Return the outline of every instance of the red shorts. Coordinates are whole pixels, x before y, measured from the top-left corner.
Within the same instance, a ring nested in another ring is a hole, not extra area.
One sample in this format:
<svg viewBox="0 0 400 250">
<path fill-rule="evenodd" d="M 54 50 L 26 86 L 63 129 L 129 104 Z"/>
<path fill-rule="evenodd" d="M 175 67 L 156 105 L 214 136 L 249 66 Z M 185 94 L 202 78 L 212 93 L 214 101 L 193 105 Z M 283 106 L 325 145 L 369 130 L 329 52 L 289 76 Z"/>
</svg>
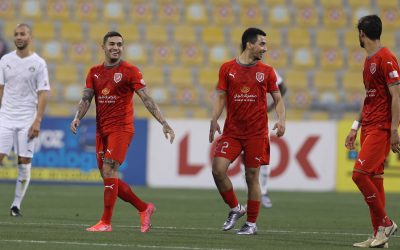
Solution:
<svg viewBox="0 0 400 250">
<path fill-rule="evenodd" d="M 218 140 L 214 155 L 214 157 L 222 157 L 227 159 L 232 162 L 239 156 L 242 151 L 244 151 L 244 163 L 245 167 L 250 168 L 256 168 L 260 166 L 263 160 L 263 156 L 265 155 L 265 139 L 263 138 L 243 139 L 239 139 L 223 136 Z"/>
<path fill-rule="evenodd" d="M 269 165 L 270 161 L 270 147 L 269 136 L 267 135 L 264 139 L 264 146 L 265 148 L 264 153 L 262 159 L 261 165 Z"/>
<path fill-rule="evenodd" d="M 383 174 L 384 170 L 384 162 L 390 150 L 390 130 L 386 129 L 376 128 L 366 128 L 361 130 L 361 138 L 360 136 L 361 148 L 358 157 L 355 163 L 354 168 L 364 171 L 370 174 Z"/>
<path fill-rule="evenodd" d="M 133 137 L 133 133 L 127 132 L 116 132 L 105 135 L 96 134 L 96 153 L 98 164 L 99 169 L 102 169 L 103 162 L 103 158 L 106 158 L 114 160 L 122 164 L 126 156 L 127 151 Z"/>
</svg>

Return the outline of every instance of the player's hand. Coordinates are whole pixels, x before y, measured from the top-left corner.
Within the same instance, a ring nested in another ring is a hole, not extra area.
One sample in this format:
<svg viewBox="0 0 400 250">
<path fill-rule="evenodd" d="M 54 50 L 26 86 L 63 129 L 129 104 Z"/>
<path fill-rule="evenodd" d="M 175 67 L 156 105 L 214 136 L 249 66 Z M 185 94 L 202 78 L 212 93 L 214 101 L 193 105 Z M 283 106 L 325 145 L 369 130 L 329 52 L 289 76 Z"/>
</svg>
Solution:
<svg viewBox="0 0 400 250">
<path fill-rule="evenodd" d="M 31 140 L 39 136 L 40 128 L 40 122 L 39 120 L 35 120 L 29 129 L 28 134 L 28 139 Z"/>
<path fill-rule="evenodd" d="M 391 148 L 394 153 L 400 153 L 400 147 L 399 143 L 400 143 L 399 135 L 397 129 L 395 130 L 391 130 L 391 134 L 390 138 Z"/>
<path fill-rule="evenodd" d="M 347 137 L 346 136 L 345 147 L 350 150 L 354 150 L 355 148 L 355 142 L 357 135 L 357 131 L 353 129 L 351 129 Z"/>
<path fill-rule="evenodd" d="M 164 123 L 163 126 L 163 132 L 165 136 L 165 137 L 167 140 L 169 136 L 170 143 L 172 144 L 174 140 L 175 136 L 175 134 L 173 130 L 168 124 L 169 123 Z"/>
<path fill-rule="evenodd" d="M 285 127 L 284 123 L 278 122 L 276 123 L 275 124 L 273 128 L 273 130 L 276 130 L 276 136 L 279 137 L 283 136 L 285 132 Z"/>
<path fill-rule="evenodd" d="M 70 129 L 73 134 L 76 134 L 79 126 L 80 125 L 80 121 L 79 119 L 75 119 L 71 122 L 70 127 Z"/>
<path fill-rule="evenodd" d="M 219 134 L 221 134 L 221 130 L 219 125 L 217 121 L 218 120 L 211 120 L 210 124 L 209 141 L 210 143 L 213 142 L 215 133 L 217 130 Z"/>
</svg>

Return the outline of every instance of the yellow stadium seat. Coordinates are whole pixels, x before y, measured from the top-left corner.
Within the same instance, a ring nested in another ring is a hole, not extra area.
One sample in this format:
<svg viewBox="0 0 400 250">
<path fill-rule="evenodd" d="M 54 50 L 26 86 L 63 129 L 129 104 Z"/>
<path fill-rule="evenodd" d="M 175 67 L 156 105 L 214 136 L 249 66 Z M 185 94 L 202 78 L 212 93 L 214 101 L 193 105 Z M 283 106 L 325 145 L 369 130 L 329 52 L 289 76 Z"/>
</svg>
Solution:
<svg viewBox="0 0 400 250">
<path fill-rule="evenodd" d="M 264 24 L 264 21 L 262 9 L 260 7 L 258 3 L 254 4 L 246 2 L 247 1 L 243 2 L 239 1 L 239 23 L 243 25 L 259 26 Z"/>
<path fill-rule="evenodd" d="M 164 68 L 159 66 L 147 66 L 142 69 L 141 69 L 143 76 L 143 78 L 148 86 L 150 87 L 148 88 L 152 88 L 152 86 L 162 86 L 168 81 L 166 81 Z"/>
<path fill-rule="evenodd" d="M 134 109 L 134 117 L 137 118 L 145 118 L 149 119 L 154 118 L 152 115 L 143 104 L 136 105 L 136 103 L 135 102 Z M 137 99 L 141 99 L 139 97 L 135 97 L 135 101 Z"/>
<path fill-rule="evenodd" d="M 46 6 L 47 10 L 47 14 L 50 19 L 54 20 L 58 20 L 65 21 L 70 19 L 70 7 L 67 1 L 61 0 L 48 0 Z"/>
<path fill-rule="evenodd" d="M 396 42 L 397 38 L 396 37 L 396 33 L 392 31 L 388 31 L 386 30 L 386 26 L 382 26 L 384 27 L 384 30 L 382 34 L 380 40 L 381 40 L 381 44 L 386 47 L 393 51 L 397 50 Z"/>
<path fill-rule="evenodd" d="M 363 6 L 355 7 L 352 10 L 352 22 L 353 26 L 357 24 L 360 18 L 367 15 L 375 14 L 373 9 L 370 6 L 366 5 L 361 5 Z"/>
<path fill-rule="evenodd" d="M 168 35 L 168 31 L 166 26 L 164 25 L 147 25 L 145 30 L 146 40 L 152 43 L 164 43 L 167 41 L 169 41 Z"/>
<path fill-rule="evenodd" d="M 244 32 L 247 28 L 248 27 L 242 26 L 235 26 L 229 29 L 229 41 L 232 44 L 238 45 L 236 46 L 239 47 L 241 43 L 241 38 Z M 268 42 L 267 43 L 268 45 Z"/>
<path fill-rule="evenodd" d="M 182 119 L 187 118 L 187 112 L 185 107 L 180 105 L 166 105 L 168 106 L 164 106 L 160 107 L 161 110 L 164 115 L 165 113 L 165 116 L 171 119 Z"/>
<path fill-rule="evenodd" d="M 82 97 L 82 84 L 74 83 L 72 84 L 65 84 L 63 87 L 63 97 L 64 101 L 71 103 L 78 103 Z"/>
<path fill-rule="evenodd" d="M 99 64 L 104 62 L 105 56 L 104 51 L 101 46 L 101 44 L 96 44 L 95 47 L 95 57 L 94 64 Z"/>
<path fill-rule="evenodd" d="M 305 111 L 300 109 L 293 108 L 287 107 L 285 111 L 286 116 L 286 120 L 289 121 L 297 121 L 302 120 L 304 119 L 304 115 Z"/>
<path fill-rule="evenodd" d="M 287 39 L 288 37 L 288 45 L 293 48 L 306 47 L 311 47 L 311 39 L 312 37 L 310 31 L 306 28 L 292 28 L 288 30 Z"/>
<path fill-rule="evenodd" d="M 204 25 L 208 24 L 208 16 L 206 4 L 202 1 L 196 1 L 187 4 L 184 10 L 184 13 L 186 22 L 190 23 L 191 24 Z"/>
<path fill-rule="evenodd" d="M 126 21 L 125 13 L 125 9 L 124 2 L 116 0 L 109 0 L 105 2 L 103 2 L 103 15 L 102 15 L 107 21 L 118 22 L 122 23 Z"/>
<path fill-rule="evenodd" d="M 176 61 L 176 54 L 175 47 L 168 43 L 166 43 L 162 44 L 154 45 L 152 49 L 151 50 L 153 54 L 152 56 L 153 58 L 153 63 L 157 65 L 170 64 L 174 64 Z"/>
<path fill-rule="evenodd" d="M 347 2 L 349 6 L 352 10 L 356 9 L 360 7 L 371 7 L 371 0 L 347 0 Z"/>
<path fill-rule="evenodd" d="M 355 27 L 354 29 L 350 29 L 345 31 L 344 34 L 344 43 L 345 47 L 350 48 L 356 47 L 360 47 L 359 39 L 359 35 L 357 30 Z"/>
<path fill-rule="evenodd" d="M 334 71 L 342 69 L 344 65 L 344 56 L 342 51 L 336 46 L 337 47 L 326 47 L 320 50 L 319 56 L 320 60 L 320 67 L 325 70 L 330 71 Z"/>
<path fill-rule="evenodd" d="M 144 44 L 142 43 L 129 43 L 124 45 L 124 58 L 131 63 L 135 64 L 144 65 L 148 63 L 148 55 L 147 50 Z"/>
<path fill-rule="evenodd" d="M 193 73 L 191 69 L 186 67 L 175 67 L 170 69 L 169 76 L 170 82 L 176 89 L 183 88 L 193 88 L 193 84 L 194 80 L 193 77 Z"/>
<path fill-rule="evenodd" d="M 365 51 L 361 48 L 359 46 L 357 47 L 352 47 L 348 48 L 347 57 L 349 58 L 347 59 L 348 67 L 346 67 L 350 70 L 354 70 L 357 72 L 361 72 L 363 69 L 364 62 L 366 55 Z"/>
<path fill-rule="evenodd" d="M 345 28 L 347 25 L 347 18 L 345 10 L 341 5 L 339 6 L 333 5 L 329 5 L 323 8 L 322 9 L 322 21 L 324 26 L 328 28 Z M 328 0 L 333 3 L 333 2 L 337 3 L 340 1 L 334 1 Z"/>
<path fill-rule="evenodd" d="M 214 46 L 209 48 L 208 55 L 208 59 L 211 66 L 220 66 L 220 65 L 228 60 L 230 55 L 227 47 L 220 45 L 216 45 Z"/>
<path fill-rule="evenodd" d="M 179 47 L 180 54 L 179 59 L 180 57 L 180 62 L 184 65 L 194 65 L 198 66 L 203 65 L 204 61 L 204 52 L 203 47 L 198 44 L 180 44 Z"/>
<path fill-rule="evenodd" d="M 16 13 L 15 9 L 16 10 L 14 1 L 12 0 L 0 0 L 0 15 L 2 19 L 7 19 L 5 20 L 11 19 L 15 19 Z"/>
<path fill-rule="evenodd" d="M 43 42 L 47 41 L 52 40 L 55 38 L 55 31 L 54 26 L 55 26 L 52 22 L 44 21 L 37 21 L 39 22 L 35 22 L 33 28 L 33 34 L 34 38 L 39 40 Z"/>
<path fill-rule="evenodd" d="M 73 84 L 78 83 L 80 78 L 79 75 L 79 70 L 77 66 L 73 64 L 58 64 L 55 68 L 55 81 L 64 84 L 68 85 L 69 84 Z"/>
<path fill-rule="evenodd" d="M 93 42 L 98 44 L 102 44 L 104 36 L 105 36 L 107 32 L 111 31 L 111 28 L 109 24 L 107 23 L 100 22 L 96 22 L 94 23 L 90 23 L 88 27 L 88 38 Z"/>
<path fill-rule="evenodd" d="M 216 1 L 211 1 L 211 8 L 212 12 L 211 12 L 214 24 L 221 25 L 232 25 L 236 22 L 235 15 L 235 11 L 230 1 L 224 1 L 218 0 Z"/>
<path fill-rule="evenodd" d="M 60 31 L 61 39 L 68 42 L 79 42 L 83 41 L 83 28 L 81 24 L 82 23 L 74 22 L 63 22 L 61 23 L 60 24 Z"/>
<path fill-rule="evenodd" d="M 198 39 L 197 40 L 196 30 L 195 26 L 191 25 L 175 25 L 173 31 L 173 36 L 176 42 L 183 44 L 187 43 L 194 44 L 192 43 L 197 43 Z"/>
<path fill-rule="evenodd" d="M 117 25 L 116 31 L 118 31 L 123 37 L 125 43 L 130 42 L 142 42 L 142 36 L 140 32 L 139 26 L 125 23 L 121 23 Z"/>
<path fill-rule="evenodd" d="M 305 27 L 314 27 L 318 25 L 319 24 L 318 13 L 313 0 L 307 1 L 304 0 L 298 1 L 293 0 L 292 3 L 294 7 L 295 17 L 295 21 L 298 26 Z"/>
<path fill-rule="evenodd" d="M 271 5 L 268 9 L 269 13 L 268 16 L 268 20 L 270 24 L 274 27 L 279 27 L 286 26 L 284 27 L 290 26 L 291 22 L 291 16 L 290 11 L 287 5 L 283 3 L 277 3 L 276 5 L 272 5 L 272 2 Z"/>
<path fill-rule="evenodd" d="M 380 6 L 380 16 L 382 20 L 382 24 L 384 28 L 385 31 L 396 31 L 397 29 L 400 25 L 400 15 L 399 6 L 394 7 L 389 5 L 390 6 Z M 382 2 L 387 2 L 385 1 L 379 1 L 378 4 Z"/>
<path fill-rule="evenodd" d="M 182 18 L 180 13 L 182 8 L 180 4 L 176 1 L 170 0 L 160 0 L 158 1 L 157 2 L 157 15 L 159 23 L 172 23 L 177 24 L 181 23 Z"/>
<path fill-rule="evenodd" d="M 307 109 L 311 106 L 312 98 L 310 91 L 308 74 L 306 71 L 302 71 L 295 69 L 297 70 L 287 70 L 284 75 L 285 81 L 290 88 L 288 86 L 288 100 L 289 108 L 296 109 Z"/>
<path fill-rule="evenodd" d="M 316 88 L 318 103 L 321 105 L 331 105 L 336 103 L 339 102 L 339 96 L 340 94 L 338 90 L 338 85 L 337 80 L 336 71 L 328 71 L 322 70 L 324 71 L 319 71 L 315 72 L 313 79 L 315 90 Z"/>
<path fill-rule="evenodd" d="M 293 65 L 294 68 L 303 69 L 311 69 L 315 67 L 316 65 L 315 59 L 315 55 L 312 49 L 305 47 L 301 48 L 299 48 L 293 51 L 293 57 L 292 61 Z"/>
<path fill-rule="evenodd" d="M 219 76 L 219 69 L 215 67 L 211 68 L 212 67 L 202 68 L 204 67 L 200 68 L 197 74 L 197 80 L 200 86 L 201 86 L 205 89 L 214 89 L 216 88 Z"/>
<path fill-rule="evenodd" d="M 280 68 L 286 68 L 288 64 L 288 55 L 285 49 L 279 46 L 272 46 L 268 48 L 266 56 L 266 63 L 271 65 L 275 68 L 279 69 Z"/>
<path fill-rule="evenodd" d="M 65 57 L 64 48 L 63 50 L 63 45 L 60 41 L 56 40 L 51 41 L 43 42 L 41 48 L 42 46 L 41 53 L 42 55 L 47 61 L 56 63 L 60 63 L 64 61 Z"/>
<path fill-rule="evenodd" d="M 153 3 L 149 1 L 145 0 L 138 1 L 136 0 L 131 0 L 130 4 L 131 6 L 131 10 L 130 15 L 132 19 L 133 23 L 137 24 L 138 23 L 147 23 L 149 24 L 153 22 L 154 18 Z"/>
<path fill-rule="evenodd" d="M 77 43 L 73 43 L 69 44 L 68 54 L 71 61 L 75 63 L 81 63 L 86 64 L 92 62 L 93 62 L 92 57 L 93 53 L 92 52 L 92 47 L 90 43 L 79 42 Z"/>
<path fill-rule="evenodd" d="M 20 4 L 20 13 L 21 17 L 25 20 L 38 20 L 43 18 L 43 14 L 41 3 L 43 1 L 37 0 L 23 0 Z"/>
<path fill-rule="evenodd" d="M 75 17 L 77 21 L 82 21 L 93 22 L 93 23 L 98 20 L 97 6 L 95 0 L 76 0 L 74 5 L 74 9 Z"/>
<path fill-rule="evenodd" d="M 163 86 L 155 86 L 153 87 L 149 87 L 148 90 L 149 94 L 154 100 L 157 104 L 171 104 L 172 102 L 171 94 L 168 88 Z"/>
<path fill-rule="evenodd" d="M 46 113 L 48 116 L 57 117 L 67 117 L 73 115 L 73 114 L 76 110 L 76 108 L 71 106 L 72 105 L 66 105 L 65 103 L 61 103 L 58 101 L 54 101 L 56 102 L 49 102 L 46 109 Z"/>
<path fill-rule="evenodd" d="M 175 94 L 177 103 L 183 105 L 198 105 L 199 103 L 199 95 L 196 89 L 192 87 L 190 88 L 182 88 L 176 89 L 176 90 Z"/>
<path fill-rule="evenodd" d="M 219 44 L 223 44 L 225 39 L 224 30 L 224 28 L 223 27 L 215 26 L 204 26 L 201 31 L 201 37 L 204 43 L 205 43 L 208 45 Z"/>
<path fill-rule="evenodd" d="M 339 36 L 336 30 L 324 29 L 322 30 L 318 30 L 316 33 L 316 43 L 317 47 L 322 48 L 330 47 L 334 47 L 339 48 Z"/>
<path fill-rule="evenodd" d="M 352 106 L 359 107 L 362 103 L 365 97 L 365 88 L 363 82 L 362 73 L 361 71 L 355 72 L 357 71 L 348 71 L 343 74 L 342 83 L 343 88 L 345 92 L 345 95 L 346 103 Z"/>
<path fill-rule="evenodd" d="M 211 111 L 207 108 L 200 106 L 194 106 L 187 109 L 188 110 L 189 118 L 200 119 L 209 119 L 211 116 Z"/>
<path fill-rule="evenodd" d="M 319 0 L 320 4 L 323 8 L 332 7 L 338 7 L 343 8 L 343 0 L 338 0 L 334 1 L 330 0 Z"/>
</svg>

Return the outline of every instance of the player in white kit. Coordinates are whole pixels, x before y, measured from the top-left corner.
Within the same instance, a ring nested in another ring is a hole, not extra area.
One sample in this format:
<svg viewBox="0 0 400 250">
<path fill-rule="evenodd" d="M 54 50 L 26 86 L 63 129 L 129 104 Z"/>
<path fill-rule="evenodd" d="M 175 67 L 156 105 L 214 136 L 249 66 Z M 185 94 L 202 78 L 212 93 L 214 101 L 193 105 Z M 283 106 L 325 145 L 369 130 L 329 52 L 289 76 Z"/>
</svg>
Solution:
<svg viewBox="0 0 400 250">
<path fill-rule="evenodd" d="M 0 164 L 4 157 L 9 154 L 12 148 L 18 157 L 18 174 L 14 200 L 11 206 L 10 213 L 11 216 L 21 216 L 20 207 L 30 181 L 31 165 L 34 149 L 35 142 L 39 134 L 42 118 L 44 114 L 48 94 L 50 90 L 48 74 L 46 62 L 29 48 L 32 41 L 32 30 L 30 26 L 26 24 L 18 24 L 14 31 L 14 42 L 17 49 L 5 55 L 0 59 Z"/>
</svg>

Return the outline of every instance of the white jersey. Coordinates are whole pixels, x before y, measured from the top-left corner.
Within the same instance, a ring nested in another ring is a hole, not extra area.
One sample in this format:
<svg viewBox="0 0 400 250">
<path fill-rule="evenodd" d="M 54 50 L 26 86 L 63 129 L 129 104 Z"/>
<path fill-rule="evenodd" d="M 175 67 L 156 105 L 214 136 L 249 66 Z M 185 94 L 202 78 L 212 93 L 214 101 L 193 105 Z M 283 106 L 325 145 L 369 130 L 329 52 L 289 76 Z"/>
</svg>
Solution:
<svg viewBox="0 0 400 250">
<path fill-rule="evenodd" d="M 0 85 L 4 85 L 4 89 L 0 111 L 0 122 L 21 123 L 32 123 L 36 116 L 38 99 L 38 91 L 43 90 L 50 90 L 48 72 L 46 62 L 39 56 L 35 53 L 27 57 L 23 58 L 19 57 L 14 51 L 3 56 L 0 60 Z"/>
</svg>

